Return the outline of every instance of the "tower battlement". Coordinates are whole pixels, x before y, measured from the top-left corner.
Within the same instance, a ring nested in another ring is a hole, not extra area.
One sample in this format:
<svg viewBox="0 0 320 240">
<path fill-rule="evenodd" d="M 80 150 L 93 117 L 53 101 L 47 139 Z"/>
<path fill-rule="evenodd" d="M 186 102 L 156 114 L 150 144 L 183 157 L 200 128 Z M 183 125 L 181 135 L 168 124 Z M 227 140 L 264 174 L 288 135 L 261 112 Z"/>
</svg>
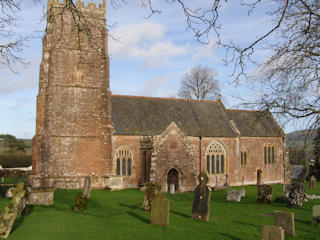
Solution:
<svg viewBox="0 0 320 240">
<path fill-rule="evenodd" d="M 94 2 L 90 2 L 90 1 L 86 3 L 84 1 L 80 0 L 75 0 L 77 1 L 71 0 L 48 0 L 48 9 L 51 7 L 63 7 L 70 3 L 70 1 L 75 2 L 75 5 L 80 9 L 78 10 L 84 11 L 88 10 L 92 11 L 96 11 L 101 12 L 101 11 L 105 12 L 106 8 L 106 0 L 98 0 L 100 1 L 98 4 Z"/>
</svg>

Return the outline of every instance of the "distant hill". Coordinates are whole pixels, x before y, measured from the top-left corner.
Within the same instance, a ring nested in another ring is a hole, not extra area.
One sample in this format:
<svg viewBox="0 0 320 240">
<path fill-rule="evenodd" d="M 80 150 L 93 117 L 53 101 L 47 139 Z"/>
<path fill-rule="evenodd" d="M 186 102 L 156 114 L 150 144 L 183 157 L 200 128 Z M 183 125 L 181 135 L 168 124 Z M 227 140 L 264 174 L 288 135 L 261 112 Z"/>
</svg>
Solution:
<svg viewBox="0 0 320 240">
<path fill-rule="evenodd" d="M 310 148 L 310 145 L 313 145 L 313 139 L 314 139 L 316 135 L 316 131 L 315 130 L 311 131 L 307 130 L 297 130 L 299 131 L 294 131 L 290 133 L 287 134 L 286 145 L 289 146 L 302 146 L 306 143 Z"/>
</svg>

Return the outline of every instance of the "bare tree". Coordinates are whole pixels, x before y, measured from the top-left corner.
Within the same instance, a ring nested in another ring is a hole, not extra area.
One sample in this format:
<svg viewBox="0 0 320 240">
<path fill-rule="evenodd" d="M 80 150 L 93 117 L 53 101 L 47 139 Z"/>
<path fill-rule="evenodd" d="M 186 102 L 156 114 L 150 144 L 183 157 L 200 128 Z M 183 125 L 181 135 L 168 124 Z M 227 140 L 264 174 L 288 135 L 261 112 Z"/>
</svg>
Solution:
<svg viewBox="0 0 320 240">
<path fill-rule="evenodd" d="M 224 48 L 226 53 L 224 63 L 233 66 L 232 74 L 236 83 L 240 83 L 250 77 L 247 71 L 247 65 L 253 63 L 259 65 L 258 69 L 259 74 L 257 79 L 262 82 L 261 97 L 252 102 L 247 102 L 247 106 L 266 109 L 288 119 L 306 119 L 309 123 L 310 129 L 319 126 L 320 114 L 320 80 L 319 76 L 320 56 L 320 0 L 241 0 L 241 6 L 247 9 L 249 16 L 258 9 L 269 9 L 265 11 L 273 25 L 257 38 L 247 45 L 231 40 L 225 40 L 220 35 L 224 25 L 220 18 L 224 13 L 221 7 L 234 1 L 214 0 L 208 1 L 201 8 L 194 1 L 178 0 L 166 0 L 167 3 L 183 11 L 186 19 L 187 29 L 191 30 L 197 40 L 202 43 L 210 43 L 209 39 L 214 35 L 217 40 L 213 44 Z M 9 65 L 22 59 L 15 55 L 23 46 L 23 38 L 12 39 L 12 32 L 10 28 L 15 20 L 15 12 L 20 9 L 19 3 L 24 0 L 0 0 L 1 11 L 0 34 L 9 41 L 1 41 L 0 51 L 1 55 L 1 64 Z M 72 0 L 66 0 L 66 7 L 74 14 L 76 21 L 81 23 L 78 29 L 80 33 L 91 34 L 87 30 L 85 21 Z M 161 9 L 155 9 L 155 0 L 140 0 L 141 5 L 147 9 L 147 18 L 155 14 L 161 14 Z M 269 58 L 260 64 L 255 61 L 255 54 L 261 48 L 268 49 L 271 53 Z M 126 4 L 127 0 L 110 0 L 113 7 L 120 7 Z"/>
<path fill-rule="evenodd" d="M 26 62 L 19 56 L 19 52 L 21 52 L 25 42 L 26 38 L 25 36 L 18 35 L 11 30 L 15 25 L 18 17 L 17 13 L 20 9 L 20 0 L 0 0 L 0 34 L 1 38 L 0 45 L 0 64 L 10 67 L 15 63 L 18 62 L 25 64 Z"/>
<path fill-rule="evenodd" d="M 180 87 L 178 92 L 178 96 L 184 98 L 188 99 L 207 100 L 217 100 L 220 90 L 218 82 L 215 78 L 216 74 L 213 69 L 208 67 L 200 65 L 193 68 L 185 74 L 180 83 Z"/>
</svg>

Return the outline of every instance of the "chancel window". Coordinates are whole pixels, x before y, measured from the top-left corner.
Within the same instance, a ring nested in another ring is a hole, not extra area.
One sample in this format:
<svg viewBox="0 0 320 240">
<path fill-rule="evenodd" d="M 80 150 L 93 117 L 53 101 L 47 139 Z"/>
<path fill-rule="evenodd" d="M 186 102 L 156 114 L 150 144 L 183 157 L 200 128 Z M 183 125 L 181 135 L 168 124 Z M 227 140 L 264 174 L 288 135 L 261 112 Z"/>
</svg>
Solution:
<svg viewBox="0 0 320 240">
<path fill-rule="evenodd" d="M 267 164 L 274 164 L 275 162 L 275 147 L 273 145 L 269 145 L 264 147 L 264 163 Z"/>
<path fill-rule="evenodd" d="M 225 174 L 226 172 L 226 151 L 223 145 L 220 143 L 216 141 L 213 141 L 208 147 L 206 152 L 207 166 L 207 172 L 210 174 Z"/>
<path fill-rule="evenodd" d="M 132 162 L 133 156 L 131 152 L 126 148 L 121 148 L 123 149 L 118 150 L 116 154 L 116 171 L 117 175 L 127 176 L 131 176 L 132 172 Z"/>
<path fill-rule="evenodd" d="M 241 158 L 240 160 L 241 166 L 247 166 L 248 162 L 248 158 L 249 154 L 248 153 L 248 149 L 245 149 L 245 148 L 241 150 Z"/>
</svg>

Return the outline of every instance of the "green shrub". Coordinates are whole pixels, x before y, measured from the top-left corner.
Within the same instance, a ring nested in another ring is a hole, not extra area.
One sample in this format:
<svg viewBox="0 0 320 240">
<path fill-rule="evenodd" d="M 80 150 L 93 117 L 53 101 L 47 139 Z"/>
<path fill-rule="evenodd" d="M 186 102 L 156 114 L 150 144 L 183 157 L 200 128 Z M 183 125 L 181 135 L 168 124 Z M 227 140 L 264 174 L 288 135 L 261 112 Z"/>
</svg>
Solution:
<svg viewBox="0 0 320 240">
<path fill-rule="evenodd" d="M 24 167 L 28 167 L 32 165 L 32 156 L 30 155 L 21 155 L 1 154 L 0 157 L 0 165 L 4 168 L 15 168 Z"/>
</svg>

